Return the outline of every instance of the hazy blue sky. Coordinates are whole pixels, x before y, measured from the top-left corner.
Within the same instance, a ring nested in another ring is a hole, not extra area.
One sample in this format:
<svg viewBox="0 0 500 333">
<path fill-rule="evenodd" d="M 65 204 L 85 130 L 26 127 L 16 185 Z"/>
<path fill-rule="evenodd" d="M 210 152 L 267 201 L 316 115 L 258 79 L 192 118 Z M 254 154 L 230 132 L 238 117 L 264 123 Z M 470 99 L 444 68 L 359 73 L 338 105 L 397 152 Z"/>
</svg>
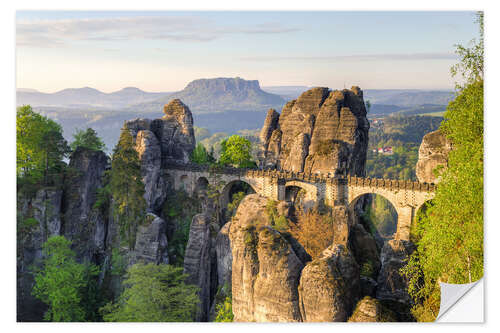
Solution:
<svg viewBox="0 0 500 333">
<path fill-rule="evenodd" d="M 448 69 L 456 62 L 454 43 L 465 43 L 478 36 L 473 12 L 82 12 L 21 11 L 17 13 L 16 33 L 17 45 L 17 88 L 32 88 L 46 92 L 89 86 L 109 93 L 131 85 L 147 91 L 173 91 L 182 89 L 188 82 L 197 78 L 234 77 L 259 80 L 262 86 L 285 85 L 327 86 L 335 89 L 357 85 L 364 89 L 405 88 L 430 89 L 450 89 L 454 86 Z"/>
</svg>

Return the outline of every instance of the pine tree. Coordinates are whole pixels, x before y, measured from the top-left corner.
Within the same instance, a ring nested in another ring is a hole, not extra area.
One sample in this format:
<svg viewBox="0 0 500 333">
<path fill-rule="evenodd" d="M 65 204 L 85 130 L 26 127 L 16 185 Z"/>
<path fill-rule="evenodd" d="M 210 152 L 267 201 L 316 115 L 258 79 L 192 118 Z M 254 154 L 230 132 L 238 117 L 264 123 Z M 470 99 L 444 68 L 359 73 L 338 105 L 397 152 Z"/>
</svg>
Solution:
<svg viewBox="0 0 500 333">
<path fill-rule="evenodd" d="M 104 150 L 106 147 L 102 140 L 97 135 L 96 131 L 91 128 L 87 128 L 87 131 L 79 130 L 73 135 L 74 141 L 69 145 L 73 151 L 78 147 L 82 147 L 87 148 L 93 150 Z"/>
<path fill-rule="evenodd" d="M 110 322 L 183 322 L 192 321 L 199 299 L 196 293 L 198 289 L 196 286 L 185 284 L 186 275 L 182 273 L 183 268 L 162 264 L 158 265 L 150 263 L 150 264 L 138 263 L 129 267 L 127 272 L 126 279 L 124 282 L 125 288 L 116 303 L 109 303 L 101 309 L 104 320 Z"/>
</svg>

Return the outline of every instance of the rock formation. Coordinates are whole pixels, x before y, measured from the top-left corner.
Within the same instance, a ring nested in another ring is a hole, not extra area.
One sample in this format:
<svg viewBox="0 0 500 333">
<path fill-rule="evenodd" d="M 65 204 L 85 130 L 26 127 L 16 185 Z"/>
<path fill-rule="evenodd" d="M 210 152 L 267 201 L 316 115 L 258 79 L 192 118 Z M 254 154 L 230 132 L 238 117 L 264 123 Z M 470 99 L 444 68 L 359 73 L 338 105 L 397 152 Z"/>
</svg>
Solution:
<svg viewBox="0 0 500 333">
<path fill-rule="evenodd" d="M 232 265 L 232 254 L 230 240 L 229 236 L 231 224 L 231 222 L 228 222 L 222 227 L 217 235 L 216 242 L 217 269 L 218 285 L 219 287 L 223 286 L 227 284 L 231 289 Z"/>
<path fill-rule="evenodd" d="M 194 148 L 195 144 L 192 115 L 188 107 L 179 100 L 175 99 L 164 106 L 164 111 L 165 115 L 160 119 L 153 120 L 140 118 L 125 122 L 124 127 L 129 130 L 133 137 L 136 138 L 140 131 L 148 130 L 152 132 L 159 143 L 160 147 L 162 162 L 165 163 L 171 162 L 184 164 L 189 162 L 189 157 Z"/>
<path fill-rule="evenodd" d="M 256 194 L 250 194 L 243 199 L 232 222 L 230 230 L 230 237 L 233 261 L 232 266 L 232 302 L 234 321 L 283 322 L 294 322 L 301 321 L 299 306 L 298 289 L 300 274 L 304 264 L 299 258 L 288 241 L 277 231 L 270 226 L 271 222 L 266 210 L 267 199 Z"/>
<path fill-rule="evenodd" d="M 327 88 L 314 88 L 305 92 L 297 99 L 287 103 L 279 116 L 273 109 L 268 112 L 260 137 L 262 143 L 261 164 L 264 168 L 276 168 L 299 172 L 347 173 L 352 175 L 363 176 L 365 167 L 369 125 L 366 115 L 366 111 L 362 91 L 357 87 L 352 87 L 351 90 L 331 91 Z"/>
<path fill-rule="evenodd" d="M 196 316 L 196 321 L 207 321 L 210 309 L 217 285 L 217 272 L 216 239 L 218 232 L 218 225 L 211 222 L 211 217 L 205 214 L 199 214 L 194 216 L 191 224 L 188 243 L 186 248 L 184 260 L 184 273 L 188 275 L 186 282 L 200 287 L 198 294 L 200 298 L 200 302 Z"/>
<path fill-rule="evenodd" d="M 360 301 L 358 303 L 354 312 L 348 321 L 351 322 L 393 322 L 397 321 L 397 317 L 395 313 L 389 309 L 382 305 L 380 301 L 371 297 L 367 296 Z"/>
<path fill-rule="evenodd" d="M 139 261 L 147 263 L 164 264 L 168 264 L 169 261 L 167 249 L 168 243 L 166 235 L 166 222 L 161 218 L 153 214 L 148 214 L 146 217 L 146 224 L 138 227 L 136 238 L 136 241 L 130 264 L 133 264 Z"/>
<path fill-rule="evenodd" d="M 34 297 L 31 293 L 35 281 L 31 269 L 31 265 L 39 265 L 42 258 L 42 245 L 50 236 L 60 235 L 62 224 L 61 217 L 61 203 L 63 194 L 63 190 L 41 189 L 36 192 L 34 198 L 22 198 L 18 207 L 21 217 L 25 221 L 31 217 L 34 223 L 28 231 L 24 232 L 19 230 L 20 226 L 18 221 L 17 276 L 17 316 L 18 320 L 27 321 L 40 321 L 46 309 L 46 305 Z"/>
<path fill-rule="evenodd" d="M 407 291 L 408 285 L 407 279 L 399 273 L 399 269 L 403 267 L 407 258 L 408 258 L 415 249 L 415 245 L 408 241 L 394 239 L 385 243 L 381 253 L 381 267 L 377 282 L 378 284 L 376 294 L 376 298 L 380 300 L 387 300 L 394 301 L 405 304 L 411 304 L 411 299 Z"/>
<path fill-rule="evenodd" d="M 79 146 L 71 156 L 69 166 L 71 174 L 67 179 L 65 183 L 65 187 L 64 204 L 62 208 L 64 215 L 63 233 L 66 238 L 72 241 L 72 245 L 78 257 L 90 260 L 97 256 L 103 256 L 106 238 L 107 220 L 107 216 L 103 216 L 94 206 L 97 198 L 97 189 L 101 187 L 105 170 L 109 164 L 108 157 L 101 151 L 96 151 L 80 147 Z"/>
<path fill-rule="evenodd" d="M 163 171 L 169 163 L 181 164 L 185 164 L 189 162 L 189 158 L 195 146 L 195 142 L 193 126 L 193 119 L 189 108 L 178 99 L 174 99 L 164 106 L 164 111 L 165 115 L 160 119 L 153 120 L 140 118 L 125 122 L 124 129 L 128 129 L 135 140 L 136 150 L 138 151 L 141 162 L 141 171 L 146 192 L 144 196 L 148 207 L 148 211 L 156 213 L 158 215 L 165 200 L 168 189 L 168 182 L 163 175 Z"/>
<path fill-rule="evenodd" d="M 434 173 L 434 170 L 438 167 L 446 167 L 447 163 L 448 155 L 452 147 L 450 142 L 440 130 L 439 130 L 425 134 L 419 149 L 419 155 L 416 167 L 416 173 L 417 177 L 420 182 L 434 183 L 438 183 L 439 180 Z"/>
<path fill-rule="evenodd" d="M 380 251 L 374 238 L 371 234 L 367 232 L 363 226 L 359 222 L 350 228 L 349 239 L 349 247 L 352 249 L 354 257 L 360 266 L 368 265 L 373 273 L 369 276 L 376 279 L 381 266 L 380 257 Z"/>
<path fill-rule="evenodd" d="M 303 321 L 315 322 L 346 321 L 352 310 L 352 308 L 358 298 L 360 293 L 359 276 L 359 268 L 354 258 L 348 249 L 342 245 L 333 244 L 329 248 L 325 249 L 319 258 L 314 260 L 306 265 L 301 274 L 299 290 L 300 300 L 300 308 Z"/>
</svg>

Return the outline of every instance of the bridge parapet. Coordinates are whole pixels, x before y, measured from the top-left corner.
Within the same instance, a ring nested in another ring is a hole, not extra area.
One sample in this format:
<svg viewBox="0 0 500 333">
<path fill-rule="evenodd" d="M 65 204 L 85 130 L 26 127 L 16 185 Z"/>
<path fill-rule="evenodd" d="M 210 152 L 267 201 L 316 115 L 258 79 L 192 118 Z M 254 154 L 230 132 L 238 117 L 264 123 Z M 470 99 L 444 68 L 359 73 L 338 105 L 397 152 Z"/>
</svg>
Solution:
<svg viewBox="0 0 500 333">
<path fill-rule="evenodd" d="M 415 181 L 403 180 L 386 179 L 378 178 L 368 178 L 352 176 L 348 176 L 347 178 L 349 186 L 366 187 L 372 187 L 381 188 L 392 191 L 404 190 L 408 190 L 426 192 L 435 192 L 436 185 L 432 183 L 423 183 Z"/>
</svg>

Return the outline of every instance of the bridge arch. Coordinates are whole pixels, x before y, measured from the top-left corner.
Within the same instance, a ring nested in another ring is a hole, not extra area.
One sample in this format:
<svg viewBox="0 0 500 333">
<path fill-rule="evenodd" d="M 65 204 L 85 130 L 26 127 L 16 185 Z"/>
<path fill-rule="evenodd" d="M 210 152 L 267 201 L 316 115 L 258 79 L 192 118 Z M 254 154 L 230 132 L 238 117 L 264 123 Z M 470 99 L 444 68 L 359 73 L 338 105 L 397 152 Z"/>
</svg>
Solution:
<svg viewBox="0 0 500 333">
<path fill-rule="evenodd" d="M 249 182 L 240 179 L 236 179 L 231 181 L 224 185 L 220 197 L 220 205 L 222 209 L 226 209 L 228 205 L 232 201 L 234 194 L 240 192 L 244 192 L 246 196 L 247 194 L 256 193 L 255 189 Z"/>
<path fill-rule="evenodd" d="M 284 187 L 285 189 L 285 200 L 294 203 L 301 191 L 304 194 L 301 196 L 300 201 L 301 205 L 305 208 L 312 208 L 318 200 L 318 189 L 316 185 L 296 180 L 292 180 L 285 183 Z"/>
<path fill-rule="evenodd" d="M 369 219 L 373 220 L 370 222 L 377 222 L 373 226 L 376 230 L 379 239 L 391 239 L 396 237 L 398 222 L 398 218 L 399 214 L 396 205 L 383 195 L 375 193 L 365 193 L 359 195 L 351 200 L 349 204 L 349 209 L 353 215 L 359 217 L 357 218 L 365 219 L 362 214 L 366 213 L 369 208 L 371 212 Z"/>
<path fill-rule="evenodd" d="M 180 176 L 179 181 L 179 188 L 189 193 L 191 192 L 189 186 L 189 178 L 187 174 L 184 174 Z"/>
<path fill-rule="evenodd" d="M 206 178 L 207 177 L 201 176 L 196 180 L 194 190 L 194 194 L 198 196 L 199 197 L 204 195 L 208 189 L 209 183 L 208 179 Z"/>
</svg>

